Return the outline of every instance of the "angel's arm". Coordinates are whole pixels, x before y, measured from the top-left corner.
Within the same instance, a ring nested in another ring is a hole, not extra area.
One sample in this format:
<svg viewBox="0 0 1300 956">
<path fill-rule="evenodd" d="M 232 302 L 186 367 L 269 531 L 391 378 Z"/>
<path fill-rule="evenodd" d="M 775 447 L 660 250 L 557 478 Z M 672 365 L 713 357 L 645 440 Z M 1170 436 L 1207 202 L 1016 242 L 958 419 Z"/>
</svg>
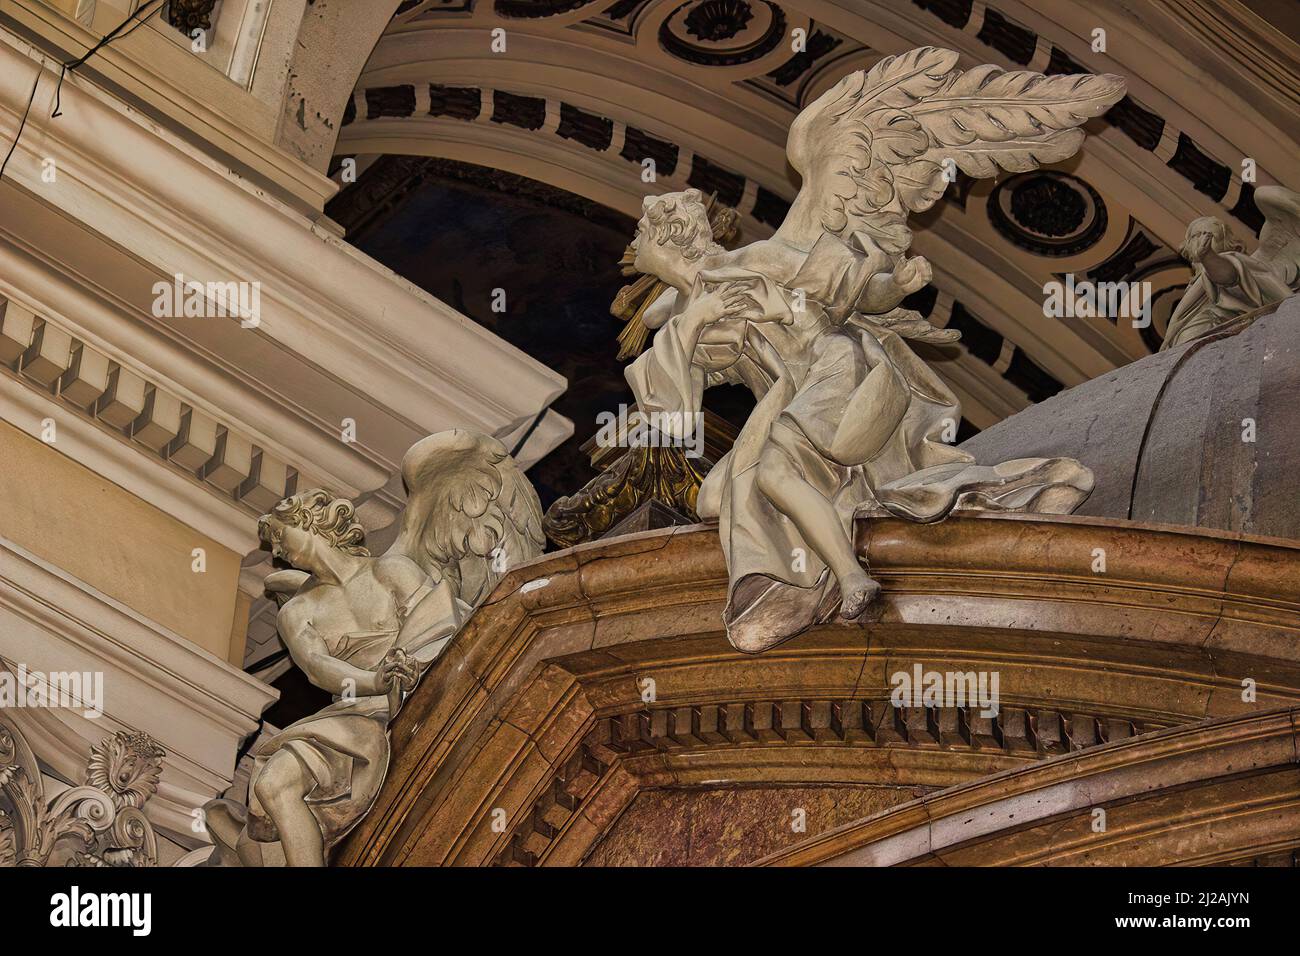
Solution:
<svg viewBox="0 0 1300 956">
<path fill-rule="evenodd" d="M 642 321 L 648 330 L 656 330 L 663 326 L 671 317 L 675 310 L 678 296 L 674 288 L 669 287 L 650 304 L 642 314 Z"/>
<path fill-rule="evenodd" d="M 404 556 L 390 555 L 381 559 L 379 570 L 385 584 L 391 589 L 396 603 L 400 628 L 396 646 L 408 649 L 454 633 L 463 624 L 463 612 L 445 582 L 437 583 L 414 561 Z"/>
<path fill-rule="evenodd" d="M 381 686 L 378 673 L 360 669 L 331 655 L 326 644 L 317 631 L 306 608 L 302 604 L 291 601 L 281 609 L 277 618 L 278 628 L 293 661 L 308 677 L 312 684 L 334 695 L 364 697 L 386 692 L 386 686 Z"/>
<path fill-rule="evenodd" d="M 1228 286 L 1240 284 L 1240 276 L 1231 259 L 1226 255 L 1208 251 L 1202 258 L 1201 266 L 1205 274 L 1213 286 Z"/>
<path fill-rule="evenodd" d="M 857 305 L 858 310 L 869 315 L 879 315 L 889 312 L 898 306 L 907 295 L 929 284 L 932 278 L 931 266 L 925 258 L 919 256 L 905 259 L 891 271 L 877 273 L 868 281 L 866 290 L 859 299 Z"/>
<path fill-rule="evenodd" d="M 724 367 L 698 347 L 703 344 L 731 346 L 720 359 L 730 365 L 740 355 L 745 331 L 726 320 L 745 317 L 755 312 L 755 301 L 748 286 L 739 282 L 721 282 L 708 293 L 698 281 L 689 299 L 655 335 L 653 345 L 624 370 L 642 412 L 687 413 L 686 421 L 700 409 L 706 373 Z"/>
</svg>

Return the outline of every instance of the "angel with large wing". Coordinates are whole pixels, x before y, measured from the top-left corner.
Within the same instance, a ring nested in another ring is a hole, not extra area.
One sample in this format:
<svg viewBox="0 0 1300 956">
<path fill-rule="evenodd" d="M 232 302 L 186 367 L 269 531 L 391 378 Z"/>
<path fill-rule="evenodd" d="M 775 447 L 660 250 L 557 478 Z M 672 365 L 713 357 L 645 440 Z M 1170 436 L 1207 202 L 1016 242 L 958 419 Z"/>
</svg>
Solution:
<svg viewBox="0 0 1300 956">
<path fill-rule="evenodd" d="M 277 591 L 294 590 L 277 615 L 277 627 L 292 657 L 313 684 L 335 695 L 333 704 L 293 724 L 257 747 L 247 809 L 224 799 L 206 806 L 207 828 L 218 848 L 212 863 L 258 865 L 279 863 L 324 866 L 328 851 L 366 814 L 376 797 L 389 765 L 387 726 L 420 677 L 509 567 L 537 556 L 543 549 L 540 502 L 533 488 L 499 440 L 454 429 L 425 438 L 408 450 L 401 467 L 409 497 L 396 541 L 381 557 L 370 556 L 352 503 L 317 489 L 283 499 L 259 522 L 259 533 L 274 557 L 299 570 L 274 572 L 267 585 Z"/>
<path fill-rule="evenodd" d="M 958 170 L 979 178 L 1067 159 L 1083 142 L 1082 122 L 1105 111 L 1125 93 L 1122 79 L 1108 75 L 1046 76 L 985 66 L 962 72 L 952 51 L 922 47 L 846 77 L 798 115 L 789 134 L 787 157 L 803 178 L 802 188 L 775 237 L 730 252 L 713 242 L 705 205 L 696 189 L 646 199 L 634 246 L 637 271 L 658 277 L 669 287 L 642 315 L 655 343 L 625 370 L 642 412 L 691 428 L 705 388 L 723 382 L 749 386 L 758 402 L 730 453 L 710 472 L 696 499 L 699 516 L 718 519 L 731 582 L 724 618 L 732 644 L 748 652 L 765 650 L 839 609 L 843 619 L 858 619 L 880 590 L 856 556 L 850 534 L 855 513 L 879 510 L 919 521 L 938 520 L 955 507 L 1070 512 L 1091 490 L 1091 472 L 1070 459 L 1025 459 L 984 467 L 942 440 L 961 418 L 957 398 L 903 340 L 951 342 L 959 333 L 935 328 L 900 302 L 931 279 L 927 261 L 906 255 L 912 239 L 906 216 L 933 206 Z"/>
<path fill-rule="evenodd" d="M 1245 254 L 1243 245 L 1233 237 L 1223 222 L 1213 217 L 1199 217 L 1189 224 L 1180 252 L 1196 272 L 1170 318 L 1162 351 L 1205 336 L 1244 313 L 1279 301 L 1300 290 L 1300 193 L 1274 185 L 1257 188 L 1253 199 L 1266 218 L 1255 253 Z"/>
</svg>

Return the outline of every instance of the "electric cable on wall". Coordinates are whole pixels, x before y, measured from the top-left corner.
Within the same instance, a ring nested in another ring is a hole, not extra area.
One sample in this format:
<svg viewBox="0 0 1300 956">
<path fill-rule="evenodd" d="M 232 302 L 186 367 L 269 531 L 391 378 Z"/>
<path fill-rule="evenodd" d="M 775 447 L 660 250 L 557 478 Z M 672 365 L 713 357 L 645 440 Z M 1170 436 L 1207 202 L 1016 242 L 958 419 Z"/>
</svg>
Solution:
<svg viewBox="0 0 1300 956">
<path fill-rule="evenodd" d="M 61 89 L 65 76 L 70 72 L 82 66 L 96 53 L 107 46 L 115 40 L 124 38 L 132 33 L 146 22 L 149 14 L 160 8 L 164 0 L 148 0 L 144 4 L 101 39 L 81 57 L 62 64 L 56 89 L 54 107 L 50 118 L 56 118 L 61 115 L 60 102 Z M 0 179 L 2 179 L 8 163 L 16 149 L 26 125 L 40 80 L 44 72 L 44 64 L 38 64 L 38 70 L 14 140 L 0 166 Z M 123 34 L 123 31 L 134 21 L 139 21 Z"/>
</svg>

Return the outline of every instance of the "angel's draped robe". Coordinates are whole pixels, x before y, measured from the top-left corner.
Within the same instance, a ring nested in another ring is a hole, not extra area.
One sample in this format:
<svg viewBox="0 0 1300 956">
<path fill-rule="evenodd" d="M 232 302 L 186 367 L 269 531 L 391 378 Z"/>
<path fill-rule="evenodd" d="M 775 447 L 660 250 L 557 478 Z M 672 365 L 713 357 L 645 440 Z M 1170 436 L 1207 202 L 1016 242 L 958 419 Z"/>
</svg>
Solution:
<svg viewBox="0 0 1300 956">
<path fill-rule="evenodd" d="M 1294 292 L 1295 281 L 1289 282 L 1283 272 L 1272 265 L 1240 252 L 1224 252 L 1216 255 L 1232 270 L 1232 281 L 1216 283 L 1200 267 L 1171 315 L 1161 350 L 1166 350 L 1210 334 L 1220 326 L 1245 313 L 1288 297 Z"/>
<path fill-rule="evenodd" d="M 706 387 L 722 383 L 745 384 L 758 401 L 732 448 L 709 473 L 698 495 L 697 510 L 702 518 L 717 518 L 731 583 L 724 618 L 731 642 L 741 650 L 759 652 L 796 634 L 833 612 L 839 589 L 824 560 L 805 542 L 794 523 L 759 490 L 764 452 L 782 454 L 817 492 L 830 502 L 848 541 L 855 512 L 880 510 L 921 522 L 940 519 L 955 507 L 1068 513 L 1084 499 L 1093 485 L 1090 471 L 1070 459 L 1021 459 L 994 466 L 975 466 L 973 457 L 942 441 L 945 429 L 954 433 L 961 414 L 957 398 L 895 332 L 865 323 L 852 309 L 870 277 L 865 253 L 827 234 L 785 286 L 743 267 L 703 271 L 688 298 L 656 333 L 653 345 L 625 370 L 641 411 L 692 428 Z M 765 318 L 757 321 L 726 319 L 712 325 L 714 342 L 691 345 L 682 316 L 693 300 L 723 282 L 749 282 Z M 883 418 L 844 422 L 846 405 L 876 365 L 887 362 L 894 374 L 876 376 L 868 387 L 876 391 Z M 862 460 L 837 460 L 834 449 L 871 447 Z"/>
<path fill-rule="evenodd" d="M 327 852 L 356 826 L 373 805 L 388 770 L 391 753 L 386 728 L 394 715 L 392 694 L 356 697 L 335 697 L 332 703 L 318 712 L 294 722 L 253 749 L 255 769 L 249 780 L 254 782 L 272 756 L 283 750 L 293 753 L 315 784 L 304 800 L 320 827 Z M 324 631 L 319 634 L 330 656 L 367 672 L 376 669 L 389 651 L 398 646 L 423 664 L 435 659 L 472 609 L 458 599 L 446 581 L 421 587 L 410 598 L 402 620 L 416 605 L 438 623 L 412 636 L 409 643 L 399 643 L 400 628 L 375 631 Z M 229 814 L 233 828 L 245 827 L 237 840 L 231 840 L 226 827 L 209 827 L 217 850 L 212 863 L 224 865 L 264 865 L 270 858 L 264 857 L 262 844 L 275 843 L 280 837 L 251 786 L 247 810 L 230 800 L 211 801 L 207 806 L 209 813 Z"/>
</svg>

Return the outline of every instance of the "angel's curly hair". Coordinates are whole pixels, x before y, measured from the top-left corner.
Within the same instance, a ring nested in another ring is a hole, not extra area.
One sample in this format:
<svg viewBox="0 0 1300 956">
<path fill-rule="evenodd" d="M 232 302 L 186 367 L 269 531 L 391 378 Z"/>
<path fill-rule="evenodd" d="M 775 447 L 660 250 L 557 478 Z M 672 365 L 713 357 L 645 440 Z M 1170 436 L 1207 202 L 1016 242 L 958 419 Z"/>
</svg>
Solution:
<svg viewBox="0 0 1300 956">
<path fill-rule="evenodd" d="M 284 525 L 296 527 L 322 536 L 335 548 L 348 554 L 365 557 L 371 554 L 364 545 L 365 528 L 356 520 L 354 506 L 348 499 L 335 497 L 323 489 L 314 489 L 285 498 L 277 503 L 270 513 L 259 518 L 258 535 L 265 542 L 272 545 L 275 534 L 269 522 L 273 519 Z"/>
<path fill-rule="evenodd" d="M 723 249 L 713 241 L 713 230 L 701 192 L 695 188 L 682 192 L 670 193 L 655 197 L 647 197 L 642 210 L 650 225 L 654 241 L 661 246 L 670 242 L 681 250 L 683 257 L 690 261 L 697 260 L 707 253 L 719 252 Z"/>
</svg>

